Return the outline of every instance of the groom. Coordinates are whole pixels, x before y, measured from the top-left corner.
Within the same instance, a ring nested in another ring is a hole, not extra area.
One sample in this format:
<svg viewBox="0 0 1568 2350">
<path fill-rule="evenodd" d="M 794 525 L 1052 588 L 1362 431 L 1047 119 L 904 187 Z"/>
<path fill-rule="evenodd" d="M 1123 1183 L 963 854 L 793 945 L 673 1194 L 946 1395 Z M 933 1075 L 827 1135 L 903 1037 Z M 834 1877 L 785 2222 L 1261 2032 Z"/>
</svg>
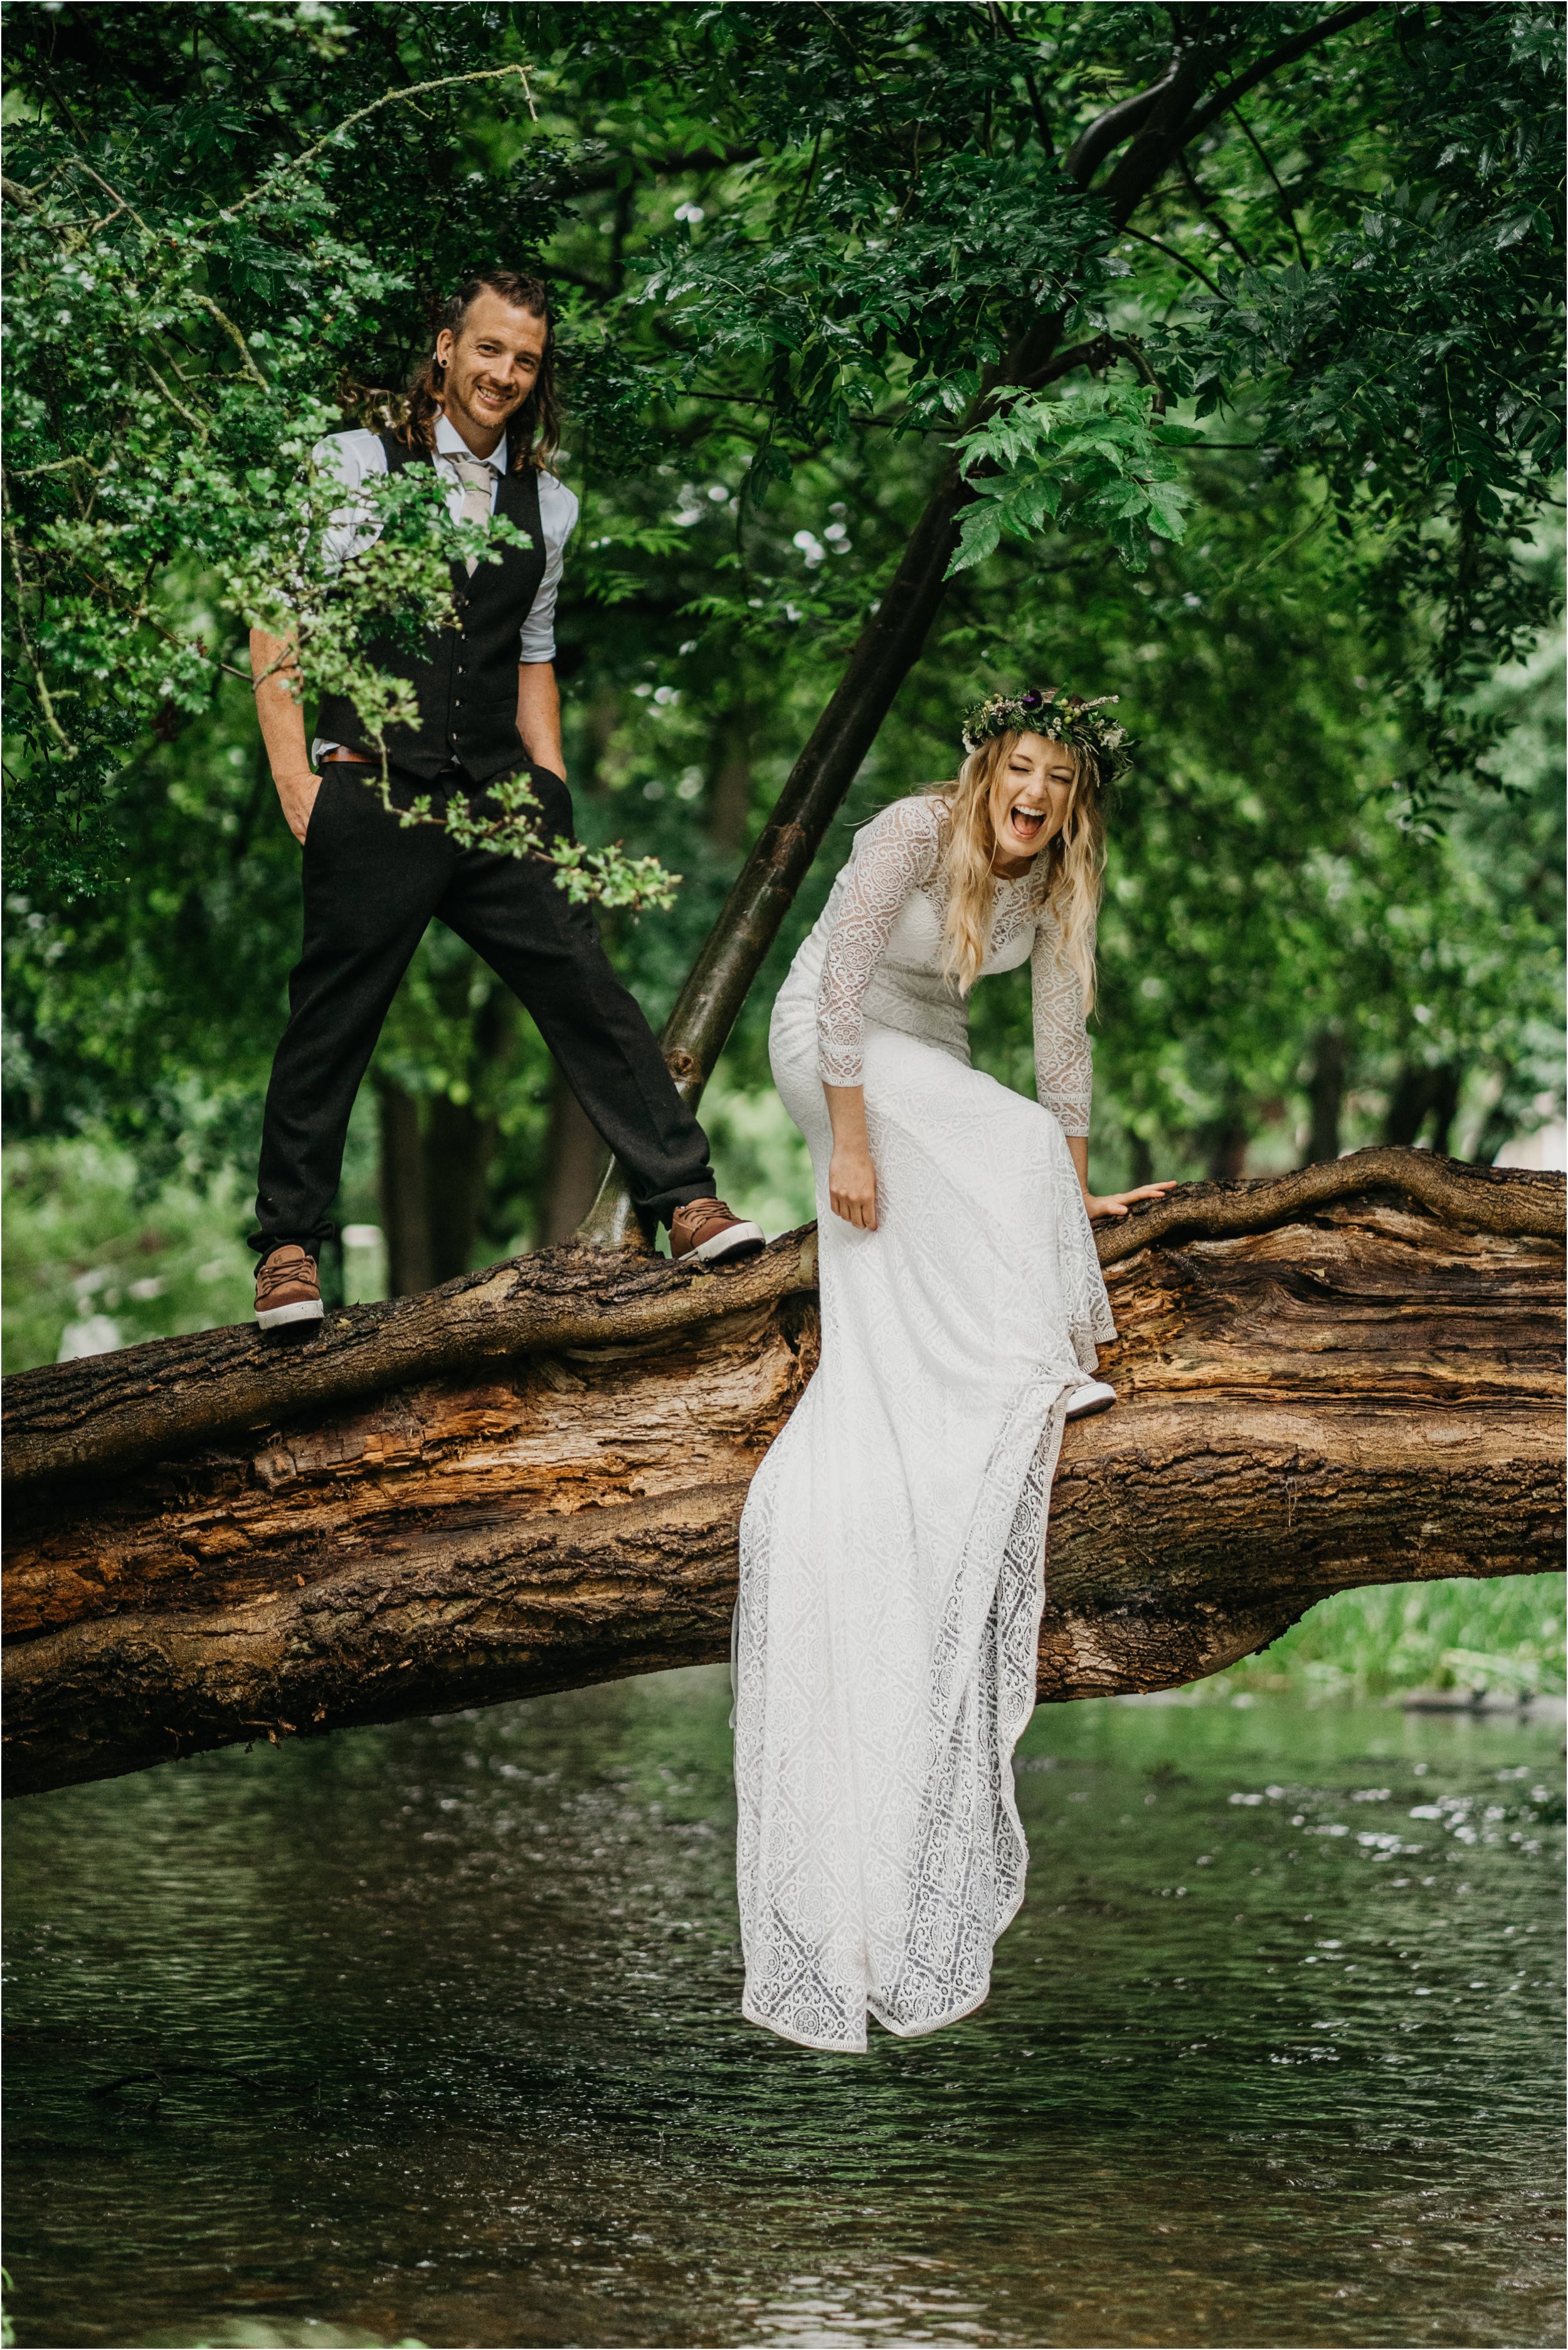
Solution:
<svg viewBox="0 0 1568 2350">
<path fill-rule="evenodd" d="M 670 1225 L 672 1256 L 718 1261 L 754 1253 L 764 1236 L 717 1200 L 705 1136 L 679 1095 L 642 1013 L 607 960 L 592 916 L 556 889 L 550 863 L 458 847 L 442 827 L 423 822 L 404 829 L 367 785 L 379 766 L 352 703 L 327 697 L 307 756 L 301 707 L 288 687 L 292 648 L 257 629 L 250 639 L 259 722 L 284 814 L 303 849 L 304 948 L 289 983 L 290 1018 L 274 1063 L 263 1128 L 257 1204 L 255 1318 L 264 1329 L 322 1316 L 317 1255 L 327 1237 L 353 1102 L 396 989 L 431 919 L 440 918 L 483 958 L 529 1010 L 587 1116 L 627 1169 L 639 1211 Z M 343 477 L 348 499 L 327 536 L 328 556 L 348 562 L 377 533 L 358 491 L 366 476 L 432 463 L 446 484 L 452 519 L 506 515 L 530 542 L 452 577 L 462 627 L 431 631 L 415 656 L 383 639 L 368 648 L 377 667 L 408 679 L 418 699 L 420 724 L 387 731 L 392 802 L 477 795 L 498 778 L 527 767 L 545 837 L 573 837 L 554 668 L 553 609 L 578 501 L 546 468 L 556 444 L 552 326 L 545 286 L 530 277 L 502 273 L 473 276 L 447 305 L 444 323 L 411 394 L 409 421 L 397 432 L 334 434 L 317 452 Z"/>
</svg>

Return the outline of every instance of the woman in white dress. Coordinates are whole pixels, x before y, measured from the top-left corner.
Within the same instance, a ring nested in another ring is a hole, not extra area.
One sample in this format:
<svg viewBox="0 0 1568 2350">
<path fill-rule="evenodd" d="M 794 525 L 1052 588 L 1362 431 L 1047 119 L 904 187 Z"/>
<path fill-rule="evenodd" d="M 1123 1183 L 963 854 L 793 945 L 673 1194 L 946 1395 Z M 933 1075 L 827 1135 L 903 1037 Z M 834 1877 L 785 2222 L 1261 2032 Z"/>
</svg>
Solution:
<svg viewBox="0 0 1568 2350">
<path fill-rule="evenodd" d="M 1013 1794 L 1011 1754 L 1034 1705 L 1047 1502 L 1064 1419 L 1116 1401 L 1096 1373 L 1096 1345 L 1115 1336 L 1090 1223 L 1168 1185 L 1097 1200 L 1086 1189 L 1094 925 L 1104 853 L 1104 793 L 1127 761 L 1127 735 L 1106 709 L 1052 689 L 991 700 L 968 717 L 959 782 L 891 805 L 867 826 L 777 997 L 769 1040 L 776 1086 L 812 1151 L 818 1191 L 821 1365 L 754 1479 L 742 1521 L 734 1662 L 739 1890 L 749 2020 L 812 2048 L 864 2052 L 868 2014 L 899 2036 L 929 2033 L 971 2012 L 987 1996 L 993 1945 L 1022 1903 L 1027 1854 Z M 975 979 L 1032 960 L 1037 1106 L 970 1066 L 966 997 Z"/>
</svg>

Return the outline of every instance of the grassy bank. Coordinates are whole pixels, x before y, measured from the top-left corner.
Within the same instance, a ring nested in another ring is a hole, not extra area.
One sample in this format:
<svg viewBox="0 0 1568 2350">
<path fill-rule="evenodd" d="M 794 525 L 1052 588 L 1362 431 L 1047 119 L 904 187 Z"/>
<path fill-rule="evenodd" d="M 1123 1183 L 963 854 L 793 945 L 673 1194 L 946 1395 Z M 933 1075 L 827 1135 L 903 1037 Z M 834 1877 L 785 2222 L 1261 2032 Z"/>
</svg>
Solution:
<svg viewBox="0 0 1568 2350">
<path fill-rule="evenodd" d="M 1381 1586 L 1341 1593 L 1319 1604 L 1273 1646 L 1200 1686 L 1217 1697 L 1249 1690 L 1370 1697 L 1410 1689 L 1475 1690 L 1511 1694 L 1561 1693 L 1564 1689 L 1565 1579 L 1561 1572 L 1540 1575 Z"/>
</svg>

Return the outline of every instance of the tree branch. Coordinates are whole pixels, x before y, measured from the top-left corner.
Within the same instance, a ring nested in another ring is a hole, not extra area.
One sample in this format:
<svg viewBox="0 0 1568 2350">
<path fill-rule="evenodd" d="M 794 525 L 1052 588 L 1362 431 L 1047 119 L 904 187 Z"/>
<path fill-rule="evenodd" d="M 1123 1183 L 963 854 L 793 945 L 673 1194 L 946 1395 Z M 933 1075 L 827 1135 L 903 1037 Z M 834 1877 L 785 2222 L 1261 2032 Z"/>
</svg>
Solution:
<svg viewBox="0 0 1568 2350">
<path fill-rule="evenodd" d="M 497 68 L 441 78 L 385 93 L 381 97 L 343 119 L 320 140 L 264 177 L 258 185 L 224 211 L 221 217 L 232 220 L 267 192 L 272 184 L 304 169 L 350 128 L 388 107 L 448 88 L 509 78 L 521 78 L 532 119 L 538 119 L 525 65 L 514 63 Z"/>
<path fill-rule="evenodd" d="M 1182 130 L 1182 144 L 1190 143 L 1249 91 L 1355 22 L 1376 13 L 1382 0 L 1355 0 L 1355 5 L 1347 5 L 1278 46 L 1196 111 Z"/>
<path fill-rule="evenodd" d="M 1275 189 L 1282 213 L 1295 243 L 1303 268 L 1309 271 L 1312 266 L 1295 214 L 1285 190 L 1262 146 L 1238 108 L 1232 105 L 1231 111 Z"/>
<path fill-rule="evenodd" d="M 1124 224 L 1120 233 L 1158 250 L 1201 281 L 1217 300 L 1223 298 L 1219 286 L 1199 265 L 1161 240 Z"/>
<path fill-rule="evenodd" d="M 1048 120 L 1045 114 L 1032 69 L 1025 56 L 1019 59 L 1038 133 L 1047 159 L 1054 160 L 1055 149 Z M 993 23 L 1000 24 L 1011 41 L 1022 50 L 1023 44 L 998 0 L 988 0 L 988 9 Z"/>
<path fill-rule="evenodd" d="M 1085 128 L 1071 146 L 1063 170 L 1085 189 L 1102 160 L 1125 140 L 1139 130 L 1175 77 L 1180 60 L 1175 58 L 1159 82 L 1145 90 L 1120 100 Z"/>
<path fill-rule="evenodd" d="M 1209 221 L 1224 241 L 1230 244 L 1248 270 L 1256 266 L 1245 247 L 1200 186 L 1184 151 L 1178 155 L 1179 168 L 1189 192 L 1203 218 Z"/>
<path fill-rule="evenodd" d="M 1133 1206 L 1125 1221 L 1096 1228 L 1096 1246 L 1102 1267 L 1120 1262 L 1146 1247 L 1198 1237 L 1217 1239 L 1296 1220 L 1337 1201 L 1387 1188 L 1413 1199 L 1446 1222 L 1505 1237 L 1561 1238 L 1564 1229 L 1564 1194 L 1561 1176 L 1538 1176 L 1521 1187 L 1515 1170 L 1476 1166 L 1423 1150 L 1380 1145 L 1275 1177 L 1182 1186 L 1159 1200 Z"/>
<path fill-rule="evenodd" d="M 18 638 L 34 678 L 47 725 L 66 755 L 75 756 L 75 749 L 57 720 L 42 665 L 31 640 L 24 616 L 26 585 L 21 567 L 17 537 L 7 488 L 0 484 L 0 494 L 4 499 L 5 547 L 9 555 L 17 593 L 14 609 Z"/>
</svg>

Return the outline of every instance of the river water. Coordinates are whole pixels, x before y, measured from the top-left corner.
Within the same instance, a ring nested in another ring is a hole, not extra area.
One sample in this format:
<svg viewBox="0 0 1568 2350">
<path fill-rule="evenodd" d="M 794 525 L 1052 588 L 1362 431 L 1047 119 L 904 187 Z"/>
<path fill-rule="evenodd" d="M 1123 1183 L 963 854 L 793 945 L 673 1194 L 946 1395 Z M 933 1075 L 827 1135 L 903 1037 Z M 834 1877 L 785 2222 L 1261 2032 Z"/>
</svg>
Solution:
<svg viewBox="0 0 1568 2350">
<path fill-rule="evenodd" d="M 1559 2343 L 1560 1728 L 1290 1702 L 1079 1704 L 1041 1710 L 1020 1751 L 1019 1787 L 1033 1856 L 1026 1910 L 1001 1944 L 990 2004 L 946 2033 L 843 2059 L 794 2049 L 740 2022 L 725 1676 L 699 1670 L 473 1714 L 206 1759 L 13 1805 L 8 1813 L 8 2262 L 19 2345 L 1529 2345 Z"/>
</svg>

